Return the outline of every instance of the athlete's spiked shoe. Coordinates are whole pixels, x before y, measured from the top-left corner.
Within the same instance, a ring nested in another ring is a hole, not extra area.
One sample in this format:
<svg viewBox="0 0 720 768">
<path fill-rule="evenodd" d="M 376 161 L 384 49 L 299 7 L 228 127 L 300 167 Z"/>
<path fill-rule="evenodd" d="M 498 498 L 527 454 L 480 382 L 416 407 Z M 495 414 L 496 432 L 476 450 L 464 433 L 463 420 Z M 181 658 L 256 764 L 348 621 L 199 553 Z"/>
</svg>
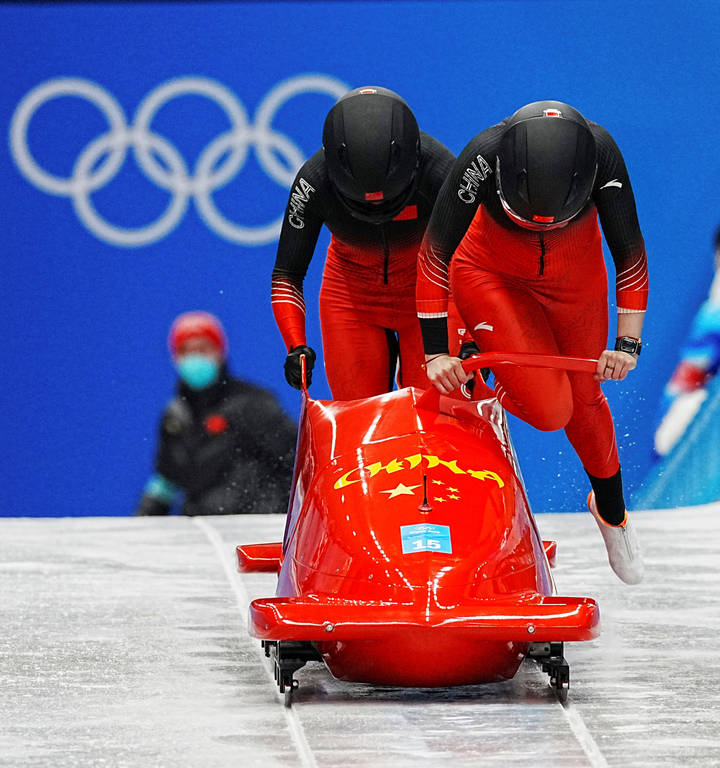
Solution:
<svg viewBox="0 0 720 768">
<path fill-rule="evenodd" d="M 588 506 L 591 513 L 597 523 L 604 540 L 608 555 L 608 559 L 612 569 L 621 580 L 629 584 L 637 584 L 642 580 L 644 573 L 644 565 L 634 528 L 631 526 L 627 511 L 622 524 L 616 526 L 606 523 L 599 514 L 593 491 L 588 496 Z"/>
</svg>

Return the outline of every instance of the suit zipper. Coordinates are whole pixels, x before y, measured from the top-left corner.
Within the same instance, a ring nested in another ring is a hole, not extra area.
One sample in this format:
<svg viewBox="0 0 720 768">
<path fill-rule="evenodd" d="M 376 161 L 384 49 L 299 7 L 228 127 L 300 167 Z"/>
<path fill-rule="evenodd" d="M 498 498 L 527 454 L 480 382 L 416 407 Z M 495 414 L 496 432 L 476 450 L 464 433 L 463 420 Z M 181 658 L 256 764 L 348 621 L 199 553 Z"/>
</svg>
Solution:
<svg viewBox="0 0 720 768">
<path fill-rule="evenodd" d="M 539 276 L 543 276 L 545 267 L 545 249 L 544 236 L 542 232 L 539 232 L 539 237 L 541 253 L 540 257 Z"/>
<path fill-rule="evenodd" d="M 381 226 L 381 232 L 383 244 L 384 252 L 383 280 L 383 282 L 386 286 L 388 283 L 388 277 L 389 257 L 390 253 L 385 230 L 384 226 Z"/>
</svg>

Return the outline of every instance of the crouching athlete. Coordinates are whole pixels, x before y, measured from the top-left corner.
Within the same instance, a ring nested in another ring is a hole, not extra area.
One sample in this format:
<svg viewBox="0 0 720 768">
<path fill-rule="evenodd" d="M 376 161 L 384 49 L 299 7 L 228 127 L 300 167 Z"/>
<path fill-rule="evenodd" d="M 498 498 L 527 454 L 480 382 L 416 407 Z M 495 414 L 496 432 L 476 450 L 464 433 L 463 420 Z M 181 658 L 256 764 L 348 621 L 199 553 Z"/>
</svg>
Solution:
<svg viewBox="0 0 720 768">
<path fill-rule="evenodd" d="M 542 431 L 564 428 L 589 477 L 592 489 L 587 502 L 604 538 L 611 567 L 624 582 L 635 583 L 642 579 L 643 566 L 638 544 L 625 507 L 619 459 L 611 412 L 599 385 L 607 380 L 621 380 L 636 366 L 648 291 L 647 261 L 633 194 L 623 157 L 608 132 L 565 103 L 548 101 L 528 104 L 507 119 L 475 136 L 460 154 L 440 194 L 421 248 L 417 297 L 429 378 L 442 393 L 452 391 L 467 379 L 458 359 L 448 354 L 447 305 L 449 288 L 458 314 L 481 351 L 525 352 L 599 358 L 595 377 L 580 373 L 501 366 L 495 371 L 495 395 L 508 411 Z M 605 349 L 608 332 L 608 287 L 598 216 L 616 268 L 617 339 L 613 349 Z"/>
<path fill-rule="evenodd" d="M 332 397 L 341 400 L 369 397 L 392 390 L 397 369 L 398 386 L 427 386 L 421 335 L 415 311 L 416 266 L 419 247 L 441 185 L 454 160 L 454 155 L 432 136 L 420 131 L 411 109 L 396 93 L 381 87 L 365 87 L 348 92 L 330 110 L 323 127 L 323 147 L 302 166 L 295 178 L 284 217 L 272 279 L 272 303 L 274 315 L 288 352 L 285 364 L 285 377 L 293 387 L 300 388 L 300 356 L 305 354 L 309 373 L 317 356 L 307 344 L 303 284 L 323 223 L 332 232 L 319 299 L 324 362 Z"/>
</svg>

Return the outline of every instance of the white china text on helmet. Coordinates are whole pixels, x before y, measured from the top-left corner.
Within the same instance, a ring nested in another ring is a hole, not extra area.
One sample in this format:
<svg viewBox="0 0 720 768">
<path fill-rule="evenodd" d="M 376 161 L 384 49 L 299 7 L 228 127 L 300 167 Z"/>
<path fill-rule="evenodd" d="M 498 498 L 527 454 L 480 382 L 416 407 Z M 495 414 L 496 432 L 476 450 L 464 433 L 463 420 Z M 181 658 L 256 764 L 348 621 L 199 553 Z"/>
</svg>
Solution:
<svg viewBox="0 0 720 768">
<path fill-rule="evenodd" d="M 123 110 L 114 97 L 98 84 L 79 78 L 57 78 L 38 85 L 21 100 L 12 118 L 10 130 L 10 150 L 20 171 L 33 185 L 48 193 L 71 198 L 77 215 L 90 232 L 105 242 L 122 247 L 136 247 L 149 245 L 167 236 L 182 219 L 192 197 L 200 215 L 208 227 L 224 239 L 243 245 L 263 245 L 278 239 L 283 215 L 267 224 L 247 228 L 229 220 L 215 206 L 212 193 L 231 181 L 243 168 L 250 148 L 254 147 L 258 163 L 269 178 L 288 190 L 305 157 L 295 142 L 271 126 L 278 110 L 293 97 L 305 93 L 327 94 L 335 100 L 348 91 L 348 86 L 335 78 L 321 74 L 302 74 L 283 81 L 270 90 L 258 107 L 252 124 L 244 107 L 233 92 L 217 81 L 199 76 L 178 77 L 162 84 L 149 93 L 139 106 L 131 124 L 127 123 Z M 76 159 L 70 177 L 53 175 L 39 166 L 28 145 L 28 129 L 35 112 L 49 100 L 68 96 L 84 99 L 99 109 L 107 121 L 108 130 L 85 146 Z M 133 151 L 137 164 L 149 180 L 172 195 L 168 206 L 154 222 L 139 228 L 129 228 L 112 225 L 96 211 L 91 198 L 94 192 L 111 182 L 125 162 L 130 147 Z M 230 122 L 230 129 L 218 136 L 201 151 L 191 174 L 183 157 L 172 143 L 152 130 L 153 119 L 160 109 L 171 100 L 184 95 L 197 95 L 213 101 L 223 110 Z"/>
</svg>

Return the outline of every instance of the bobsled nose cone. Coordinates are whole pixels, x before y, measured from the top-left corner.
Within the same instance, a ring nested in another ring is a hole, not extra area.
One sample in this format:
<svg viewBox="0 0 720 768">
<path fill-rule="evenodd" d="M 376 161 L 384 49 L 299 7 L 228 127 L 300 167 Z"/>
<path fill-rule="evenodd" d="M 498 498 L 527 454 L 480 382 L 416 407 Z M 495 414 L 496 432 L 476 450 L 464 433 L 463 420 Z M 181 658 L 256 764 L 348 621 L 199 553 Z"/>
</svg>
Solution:
<svg viewBox="0 0 720 768">
<path fill-rule="evenodd" d="M 588 495 L 588 508 L 595 519 L 602 535 L 608 555 L 608 560 L 612 569 L 621 580 L 628 584 L 636 584 L 642 581 L 644 573 L 644 565 L 639 545 L 635 531 L 626 512 L 625 519 L 621 525 L 615 526 L 606 523 L 599 514 L 593 491 Z"/>
</svg>

